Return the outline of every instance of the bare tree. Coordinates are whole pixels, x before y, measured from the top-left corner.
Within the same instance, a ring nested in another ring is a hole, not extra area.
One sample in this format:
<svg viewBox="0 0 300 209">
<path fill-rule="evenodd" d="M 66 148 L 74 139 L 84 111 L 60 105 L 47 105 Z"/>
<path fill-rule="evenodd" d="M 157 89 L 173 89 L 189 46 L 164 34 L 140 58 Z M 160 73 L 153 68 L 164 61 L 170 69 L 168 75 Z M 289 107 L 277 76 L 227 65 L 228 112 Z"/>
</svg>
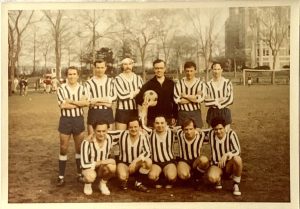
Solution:
<svg viewBox="0 0 300 209">
<path fill-rule="evenodd" d="M 19 56 L 21 49 L 21 45 L 22 37 L 24 33 L 28 26 L 32 23 L 32 19 L 34 12 L 35 11 L 30 11 L 28 16 L 26 17 L 28 13 L 21 10 L 17 10 L 19 11 L 13 11 L 9 12 L 8 17 L 8 25 L 9 31 L 8 29 L 9 56 L 9 70 L 10 80 L 13 81 L 15 76 L 16 70 L 16 62 L 17 64 L 19 60 Z"/>
<path fill-rule="evenodd" d="M 290 12 L 288 7 L 270 7 L 268 8 L 260 9 L 259 16 L 259 31 L 261 40 L 269 47 L 272 53 L 273 57 L 273 65 L 271 66 L 274 71 L 275 67 L 276 68 L 277 57 L 283 42 L 288 40 L 289 27 Z M 275 80 L 275 72 L 273 71 L 272 80 L 272 84 L 274 84 Z"/>
<path fill-rule="evenodd" d="M 56 10 L 58 11 L 44 11 L 45 16 L 51 26 L 52 36 L 54 40 L 55 45 L 54 49 L 55 47 L 56 71 L 56 76 L 59 80 L 60 79 L 61 71 L 61 61 L 62 39 L 62 35 L 67 31 L 68 27 L 67 28 L 67 23 L 64 24 L 62 20 L 63 16 L 64 16 L 64 12 L 60 10 Z"/>
<path fill-rule="evenodd" d="M 204 58 L 206 71 L 206 80 L 208 80 L 208 73 L 209 63 L 211 62 L 212 58 L 212 52 L 214 44 L 218 37 L 219 33 L 216 28 L 216 25 L 220 11 L 219 10 L 211 11 L 206 11 L 206 17 L 208 21 L 203 20 L 202 18 L 205 18 L 201 15 L 205 13 L 202 9 L 187 9 L 186 12 L 188 18 L 191 22 L 194 30 L 195 38 L 198 40 L 198 44 L 199 54 Z"/>
</svg>

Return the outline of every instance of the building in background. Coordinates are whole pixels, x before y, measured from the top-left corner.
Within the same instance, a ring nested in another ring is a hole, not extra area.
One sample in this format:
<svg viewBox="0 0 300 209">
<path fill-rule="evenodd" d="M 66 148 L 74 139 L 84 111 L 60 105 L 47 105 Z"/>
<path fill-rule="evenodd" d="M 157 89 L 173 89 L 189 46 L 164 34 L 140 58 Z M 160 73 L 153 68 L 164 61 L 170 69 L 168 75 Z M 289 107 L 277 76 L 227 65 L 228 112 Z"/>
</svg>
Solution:
<svg viewBox="0 0 300 209">
<path fill-rule="evenodd" d="M 225 56 L 230 59 L 232 65 L 254 68 L 268 68 L 277 70 L 278 69 L 289 67 L 290 63 L 290 7 L 251 7 L 253 8 L 245 7 L 237 7 L 235 8 L 229 8 L 229 16 L 225 24 Z"/>
</svg>

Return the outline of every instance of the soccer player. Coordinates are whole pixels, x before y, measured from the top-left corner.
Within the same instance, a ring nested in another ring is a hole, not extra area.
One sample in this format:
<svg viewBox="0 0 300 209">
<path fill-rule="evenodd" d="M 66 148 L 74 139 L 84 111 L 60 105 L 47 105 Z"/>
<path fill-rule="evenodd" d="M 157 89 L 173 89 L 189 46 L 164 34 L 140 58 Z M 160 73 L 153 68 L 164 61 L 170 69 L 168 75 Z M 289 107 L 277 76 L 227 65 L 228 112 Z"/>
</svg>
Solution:
<svg viewBox="0 0 300 209">
<path fill-rule="evenodd" d="M 187 118 L 191 118 L 195 121 L 197 128 L 202 128 L 203 124 L 201 113 L 201 103 L 204 99 L 206 95 L 206 85 L 199 79 L 195 77 L 196 71 L 196 65 L 193 61 L 189 61 L 184 64 L 185 77 L 180 80 L 180 81 L 176 83 L 174 90 L 174 99 L 177 104 L 179 108 L 178 115 L 178 120 L 177 124 L 182 126 L 183 121 Z"/>
<path fill-rule="evenodd" d="M 176 181 L 177 176 L 177 172 L 175 158 L 173 150 L 174 150 L 174 134 L 171 130 L 167 125 L 166 119 L 162 116 L 156 116 L 154 123 L 154 130 L 151 129 L 145 126 L 143 120 L 143 126 L 144 130 L 148 133 L 150 143 L 152 159 L 152 166 L 150 171 L 148 175 L 149 179 L 155 183 L 156 188 L 162 188 L 162 180 L 160 177 L 161 173 L 163 173 L 166 180 L 167 180 L 165 188 L 172 188 L 173 183 Z"/>
<path fill-rule="evenodd" d="M 114 126 L 114 120 L 113 116 L 112 103 L 116 98 L 114 93 L 114 89 L 113 80 L 106 75 L 105 73 L 107 69 L 106 62 L 103 60 L 97 60 L 94 62 L 93 77 L 88 80 L 85 85 L 86 85 L 89 97 L 90 104 L 88 112 L 87 122 L 88 126 L 88 133 L 89 135 L 93 133 L 93 129 L 92 124 L 104 119 L 109 123 L 110 130 L 112 130 Z"/>
<path fill-rule="evenodd" d="M 119 141 L 120 153 L 117 166 L 117 175 L 119 179 L 122 183 L 121 184 L 121 188 L 125 191 L 128 187 L 128 180 L 130 175 L 135 177 L 135 181 L 134 186 L 137 191 L 145 192 L 149 192 L 149 189 L 143 185 L 142 180 L 141 182 L 142 177 L 140 172 L 144 171 L 148 172 L 152 165 L 152 161 L 150 158 L 151 155 L 150 150 L 150 145 L 148 140 L 145 135 L 141 132 L 140 127 L 140 123 L 138 118 L 133 118 L 129 120 L 128 126 L 128 130 L 123 131 L 119 131 Z"/>
<path fill-rule="evenodd" d="M 206 121 L 211 127 L 211 122 L 213 118 L 217 117 L 221 117 L 225 119 L 226 127 L 228 131 L 230 127 L 231 122 L 232 124 L 231 112 L 228 106 L 232 104 L 233 102 L 233 88 L 232 84 L 230 80 L 223 77 L 222 74 L 223 70 L 221 64 L 215 61 L 212 65 L 212 74 L 213 78 L 209 81 L 207 83 L 207 92 L 208 90 L 207 96 L 205 100 L 205 105 L 209 108 L 207 114 Z"/>
<path fill-rule="evenodd" d="M 92 184 L 95 180 L 97 176 L 100 177 L 99 188 L 100 192 L 104 195 L 110 195 L 110 191 L 107 186 L 107 182 L 110 178 L 114 176 L 116 171 L 116 164 L 115 160 L 109 157 L 110 152 L 112 147 L 115 143 L 113 139 L 108 133 L 109 124 L 105 122 L 97 121 L 93 126 L 94 130 L 93 134 L 90 139 L 86 139 L 82 141 L 81 148 L 81 165 L 83 169 L 82 171 L 84 182 L 85 182 L 84 187 L 84 194 L 89 195 L 93 194 Z"/>
<path fill-rule="evenodd" d="M 135 98 L 139 92 L 143 84 L 142 78 L 138 75 L 137 75 L 132 71 L 133 67 L 133 60 L 129 58 L 122 59 L 122 66 L 123 72 L 116 76 L 115 81 L 115 87 L 117 98 L 116 117 L 115 115 L 116 129 L 119 130 L 126 130 L 129 119 L 133 117 L 138 117 L 138 112 L 136 103 Z"/>
<path fill-rule="evenodd" d="M 64 177 L 67 159 L 67 153 L 69 142 L 72 135 L 75 143 L 75 149 L 76 153 L 75 157 L 76 161 L 78 178 L 79 182 L 81 180 L 80 157 L 80 146 L 82 141 L 84 137 L 84 133 L 85 127 L 84 128 L 83 108 L 89 104 L 86 95 L 86 90 L 83 86 L 78 83 L 79 75 L 78 69 L 72 66 L 67 69 L 66 72 L 67 82 L 59 87 L 57 92 L 58 102 L 59 106 L 61 110 L 61 115 L 58 128 L 60 140 L 59 169 L 59 176 L 57 182 L 57 186 L 63 186 L 65 183 Z"/>
<path fill-rule="evenodd" d="M 179 147 L 179 160 L 177 165 L 178 177 L 183 180 L 187 180 L 193 177 L 195 189 L 197 187 L 198 182 L 205 172 L 209 166 L 209 161 L 207 157 L 201 154 L 201 150 L 203 142 L 205 136 L 204 132 L 199 132 L 196 128 L 196 122 L 192 119 L 188 118 L 183 121 L 181 129 L 177 130 L 177 134 Z"/>
<path fill-rule="evenodd" d="M 144 93 L 148 90 L 152 90 L 156 92 L 158 96 L 157 104 L 154 106 L 148 108 L 147 120 L 146 125 L 153 127 L 153 123 L 157 115 L 164 116 L 168 123 L 168 124 L 172 126 L 176 124 L 178 113 L 178 107 L 174 100 L 174 82 L 170 79 L 165 76 L 166 66 L 163 60 L 158 59 L 153 62 L 153 65 L 155 76 L 151 79 L 144 85 L 139 93 L 136 97 L 136 102 L 142 106 L 144 99 Z"/>
<path fill-rule="evenodd" d="M 209 168 L 207 173 L 209 182 L 215 184 L 215 189 L 222 189 L 221 180 L 222 176 L 231 176 L 233 181 L 233 195 L 241 195 L 240 191 L 239 186 L 241 180 L 242 168 L 242 164 L 241 151 L 239 141 L 236 133 L 232 130 L 226 131 L 225 127 L 226 123 L 223 118 L 212 118 L 212 129 L 209 133 L 209 142 L 210 144 L 212 157 L 211 162 L 211 167 Z"/>
</svg>

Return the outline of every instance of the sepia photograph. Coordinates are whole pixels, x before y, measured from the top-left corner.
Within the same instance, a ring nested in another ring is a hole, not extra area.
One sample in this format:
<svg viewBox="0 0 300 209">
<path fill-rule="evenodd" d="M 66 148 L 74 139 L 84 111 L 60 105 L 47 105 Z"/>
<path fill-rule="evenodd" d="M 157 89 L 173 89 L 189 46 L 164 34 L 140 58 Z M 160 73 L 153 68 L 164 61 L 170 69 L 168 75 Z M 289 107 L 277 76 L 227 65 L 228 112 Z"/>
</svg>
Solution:
<svg viewBox="0 0 300 209">
<path fill-rule="evenodd" d="M 1 208 L 83 208 L 166 208 L 299 208 L 299 2 L 295 0 L 285 1 L 267 1 L 150 1 L 136 2 L 130 1 L 70 3 L 55 2 L 39 3 L 8 2 L 1 4 L 2 14 L 1 64 L 2 70 L 1 93 Z"/>
</svg>

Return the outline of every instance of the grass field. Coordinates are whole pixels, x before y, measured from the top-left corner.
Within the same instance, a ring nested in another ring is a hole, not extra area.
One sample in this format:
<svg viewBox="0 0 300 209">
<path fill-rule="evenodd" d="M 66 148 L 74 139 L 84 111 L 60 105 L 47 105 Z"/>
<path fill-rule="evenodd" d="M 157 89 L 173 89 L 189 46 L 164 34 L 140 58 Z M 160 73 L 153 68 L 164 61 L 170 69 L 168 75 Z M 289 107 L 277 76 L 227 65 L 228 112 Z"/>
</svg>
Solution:
<svg viewBox="0 0 300 209">
<path fill-rule="evenodd" d="M 17 95 L 10 96 L 8 101 L 9 113 L 9 136 L 8 199 L 9 203 L 45 203 L 80 202 L 84 203 L 91 202 L 219 202 L 290 202 L 290 174 L 289 103 L 289 85 L 246 86 L 234 86 L 234 103 L 231 107 L 233 120 L 232 128 L 237 132 L 241 144 L 244 169 L 241 185 L 242 197 L 234 197 L 231 192 L 231 181 L 226 181 L 222 191 L 215 191 L 206 181 L 202 182 L 201 191 L 194 191 L 192 187 L 185 186 L 178 186 L 170 190 L 163 189 L 159 190 L 152 189 L 150 194 L 142 194 L 132 190 L 125 193 L 118 188 L 116 179 L 110 183 L 111 196 L 102 196 L 95 187 L 94 194 L 87 198 L 82 192 L 83 186 L 76 182 L 74 152 L 73 143 L 70 144 L 66 174 L 66 186 L 58 189 L 55 184 L 58 171 L 59 142 L 57 129 L 59 117 L 59 112 L 55 94 L 43 94 L 35 92 L 29 92 L 28 96 L 24 97 Z M 204 147 L 205 151 L 209 151 L 208 147 Z M 204 108 L 202 112 L 207 112 Z"/>
</svg>

